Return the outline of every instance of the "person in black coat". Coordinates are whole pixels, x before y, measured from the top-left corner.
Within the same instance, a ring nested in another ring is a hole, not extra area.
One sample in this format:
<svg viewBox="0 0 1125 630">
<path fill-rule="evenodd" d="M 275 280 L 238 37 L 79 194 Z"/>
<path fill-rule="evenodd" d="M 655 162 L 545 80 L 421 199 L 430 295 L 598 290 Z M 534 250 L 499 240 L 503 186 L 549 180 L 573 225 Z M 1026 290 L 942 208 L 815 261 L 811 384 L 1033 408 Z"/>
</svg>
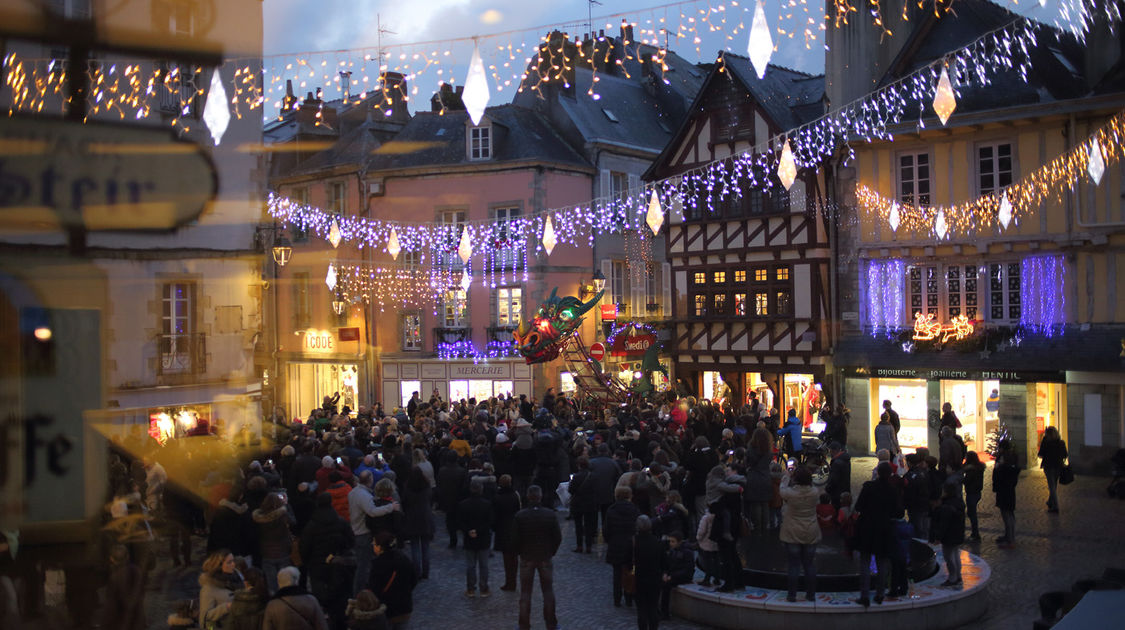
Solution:
<svg viewBox="0 0 1125 630">
<path fill-rule="evenodd" d="M 644 515 L 639 515 L 635 522 L 636 533 L 633 544 L 632 552 L 635 576 L 635 597 L 639 630 L 656 630 L 660 619 L 659 601 L 668 567 L 664 546 L 652 533 L 651 519 Z"/>
<path fill-rule="evenodd" d="M 840 506 L 840 496 L 846 492 L 850 493 L 851 469 L 850 456 L 843 445 L 837 442 L 832 442 L 828 447 L 831 459 L 825 491 L 830 497 L 834 508 L 838 510 Z"/>
<path fill-rule="evenodd" d="M 623 471 L 617 462 L 613 459 L 609 445 L 604 442 L 596 446 L 594 455 L 590 460 L 590 469 L 591 479 L 594 483 L 598 510 L 601 514 L 603 534 L 604 535 L 606 510 L 614 501 L 614 489 Z"/>
<path fill-rule="evenodd" d="M 531 485 L 527 492 L 528 507 L 516 513 L 512 541 L 520 559 L 519 629 L 524 630 L 530 629 L 531 594 L 535 573 L 539 574 L 543 599 L 545 624 L 548 630 L 557 630 L 556 602 L 553 587 L 553 559 L 563 538 L 555 511 L 541 507 L 543 491 L 538 485 Z"/>
<path fill-rule="evenodd" d="M 704 436 L 700 435 L 695 440 L 692 448 L 682 465 L 687 470 L 687 476 L 683 491 L 686 505 L 698 519 L 707 513 L 706 490 L 706 479 L 712 468 L 719 463 L 719 455 L 711 448 L 709 440 Z"/>
<path fill-rule="evenodd" d="M 942 546 L 942 552 L 948 572 L 948 579 L 940 586 L 958 588 L 962 586 L 961 570 L 960 545 L 965 542 L 965 514 L 959 491 L 953 486 L 947 485 L 943 487 L 942 502 L 933 514 L 933 536 Z"/>
<path fill-rule="evenodd" d="M 236 556 L 251 556 L 255 551 L 255 530 L 248 505 L 240 502 L 242 494 L 241 489 L 236 485 L 231 488 L 227 498 L 221 500 L 212 520 L 207 543 L 207 554 L 213 553 L 221 549 L 226 549 Z"/>
<path fill-rule="evenodd" d="M 455 453 L 449 450 L 443 457 L 442 464 L 436 474 L 436 494 L 438 508 L 444 512 L 447 532 L 449 536 L 449 548 L 455 548 L 457 544 L 457 530 L 456 509 L 458 504 L 465 498 L 467 471 L 460 464 Z"/>
<path fill-rule="evenodd" d="M 870 568 L 873 560 L 880 563 L 890 557 L 894 536 L 892 525 L 892 516 L 901 510 L 900 506 L 901 498 L 891 483 L 892 472 L 889 462 L 881 462 L 876 469 L 876 479 L 865 483 L 855 503 L 854 512 L 859 514 L 856 525 L 856 546 L 860 553 L 861 575 L 861 594 L 857 602 L 866 608 L 870 603 L 869 599 L 871 576 Z M 881 567 L 877 573 L 875 602 L 881 604 L 884 596 L 884 581 L 885 569 Z"/>
<path fill-rule="evenodd" d="M 1010 440 L 1005 439 L 1000 441 L 996 462 L 994 465 L 992 481 L 993 491 L 996 495 L 996 506 L 1000 511 L 1004 526 L 1004 535 L 998 538 L 996 542 L 1003 548 L 1011 548 L 1014 544 L 1015 529 L 1016 489 L 1018 483 L 1020 471 L 1018 457 L 1011 445 Z"/>
<path fill-rule="evenodd" d="M 578 471 L 570 481 L 570 513 L 574 521 L 576 537 L 576 546 L 573 551 L 579 553 L 591 553 L 597 531 L 598 509 L 598 494 L 597 480 L 593 476 L 590 470 L 590 460 L 584 456 L 580 456 L 577 461 Z"/>
<path fill-rule="evenodd" d="M 623 594 L 626 605 L 632 606 L 633 594 L 624 593 L 622 578 L 625 569 L 632 561 L 632 541 L 635 531 L 637 518 L 640 514 L 639 510 L 632 501 L 632 490 L 626 486 L 620 486 L 615 491 L 616 502 L 609 507 L 606 518 L 605 534 L 607 545 L 606 560 L 613 568 L 612 594 L 615 607 L 621 605 Z"/>
<path fill-rule="evenodd" d="M 300 548 L 301 558 L 308 575 L 312 592 L 332 621 L 332 628 L 343 629 L 346 600 L 352 581 L 352 575 L 346 563 L 332 560 L 350 555 L 354 545 L 354 537 L 350 524 L 340 517 L 332 505 L 332 497 L 326 493 L 317 497 L 317 505 L 300 538 Z"/>
<path fill-rule="evenodd" d="M 409 619 L 413 610 L 412 593 L 417 583 L 417 578 L 412 561 L 401 551 L 392 547 L 394 537 L 392 533 L 387 531 L 380 531 L 373 535 L 372 546 L 374 557 L 371 564 L 371 570 L 368 587 L 387 608 L 386 617 L 393 627 L 405 624 Z"/>
<path fill-rule="evenodd" d="M 457 520 L 463 537 L 466 560 L 466 596 L 475 597 L 479 572 L 480 592 L 482 598 L 490 595 L 489 582 L 488 559 L 494 519 L 494 512 L 491 502 L 483 497 L 484 483 L 479 479 L 474 479 L 470 484 L 470 496 L 457 505 Z"/>
<path fill-rule="evenodd" d="M 404 517 L 404 529 L 411 548 L 411 556 L 420 579 L 425 580 L 429 578 L 430 560 L 429 546 L 434 537 L 435 530 L 432 506 L 432 488 L 421 468 L 415 466 L 411 471 L 402 494 L 402 506 Z"/>
<path fill-rule="evenodd" d="M 506 474 L 499 477 L 497 493 L 493 502 L 495 520 L 494 543 L 494 550 L 502 553 L 503 558 L 505 578 L 504 583 L 500 588 L 505 591 L 514 591 L 516 587 L 518 564 L 518 555 L 512 541 L 515 516 L 522 508 L 519 496 L 512 487 L 512 477 Z"/>
<path fill-rule="evenodd" d="M 664 553 L 666 565 L 661 592 L 660 605 L 661 616 L 666 620 L 670 618 L 670 598 L 672 590 L 682 584 L 688 584 L 692 582 L 695 570 L 695 554 L 691 549 L 683 545 L 683 538 L 674 534 L 666 535 L 667 549 Z"/>
</svg>

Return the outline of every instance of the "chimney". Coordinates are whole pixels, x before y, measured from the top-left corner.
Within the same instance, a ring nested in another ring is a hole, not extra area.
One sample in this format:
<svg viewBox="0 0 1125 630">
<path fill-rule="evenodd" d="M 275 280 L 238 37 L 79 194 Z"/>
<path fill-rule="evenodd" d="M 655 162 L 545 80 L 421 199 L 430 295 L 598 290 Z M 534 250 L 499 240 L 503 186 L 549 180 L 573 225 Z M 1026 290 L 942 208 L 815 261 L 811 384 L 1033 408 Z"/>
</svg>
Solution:
<svg viewBox="0 0 1125 630">
<path fill-rule="evenodd" d="M 623 19 L 620 29 L 620 38 L 623 45 L 627 45 L 633 42 L 633 26 L 624 20 Z"/>
<path fill-rule="evenodd" d="M 407 99 L 407 83 L 403 74 L 396 72 L 384 72 L 381 76 L 381 80 L 383 96 L 380 106 L 384 111 L 390 111 L 389 117 L 396 118 L 408 118 Z"/>
<path fill-rule="evenodd" d="M 291 79 L 287 79 L 286 84 L 286 94 L 284 98 L 282 107 L 283 111 L 290 111 L 297 102 L 299 100 L 294 96 L 292 81 Z"/>
<path fill-rule="evenodd" d="M 350 100 L 350 81 L 351 71 L 339 71 L 340 83 L 341 89 L 345 103 Z"/>
<path fill-rule="evenodd" d="M 431 98 L 431 111 L 435 113 L 445 110 L 460 111 L 466 110 L 462 100 L 463 86 L 457 86 L 456 91 L 450 84 L 442 83 L 438 92 L 434 93 Z"/>
</svg>

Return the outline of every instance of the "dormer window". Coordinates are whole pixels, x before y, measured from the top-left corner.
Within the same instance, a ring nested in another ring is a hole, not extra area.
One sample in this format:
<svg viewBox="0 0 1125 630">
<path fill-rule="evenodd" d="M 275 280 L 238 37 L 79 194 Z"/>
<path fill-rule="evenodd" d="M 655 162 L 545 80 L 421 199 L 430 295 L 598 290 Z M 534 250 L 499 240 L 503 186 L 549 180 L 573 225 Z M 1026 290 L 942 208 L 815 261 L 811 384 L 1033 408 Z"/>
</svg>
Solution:
<svg viewBox="0 0 1125 630">
<path fill-rule="evenodd" d="M 484 125 L 477 127 L 471 127 L 469 138 L 469 158 L 472 160 L 483 160 L 490 159 L 492 155 L 491 144 L 491 125 Z"/>
</svg>

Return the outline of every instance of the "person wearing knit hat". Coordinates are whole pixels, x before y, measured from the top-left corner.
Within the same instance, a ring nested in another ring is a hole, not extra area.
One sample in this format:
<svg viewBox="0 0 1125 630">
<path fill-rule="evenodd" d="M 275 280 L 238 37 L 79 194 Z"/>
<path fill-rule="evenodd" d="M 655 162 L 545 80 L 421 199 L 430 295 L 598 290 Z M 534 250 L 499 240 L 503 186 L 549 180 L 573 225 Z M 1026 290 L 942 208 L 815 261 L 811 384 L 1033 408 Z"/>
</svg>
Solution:
<svg viewBox="0 0 1125 630">
<path fill-rule="evenodd" d="M 504 433 L 499 433 L 494 441 L 499 444 L 503 444 L 509 442 L 508 436 Z"/>
</svg>

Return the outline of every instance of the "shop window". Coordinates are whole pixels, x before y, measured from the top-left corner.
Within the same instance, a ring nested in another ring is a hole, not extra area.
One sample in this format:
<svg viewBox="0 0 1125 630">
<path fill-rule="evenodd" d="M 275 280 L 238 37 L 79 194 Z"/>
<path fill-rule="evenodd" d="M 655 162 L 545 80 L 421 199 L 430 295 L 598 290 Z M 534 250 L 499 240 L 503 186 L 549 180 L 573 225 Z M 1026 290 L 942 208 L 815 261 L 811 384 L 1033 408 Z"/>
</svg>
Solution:
<svg viewBox="0 0 1125 630">
<path fill-rule="evenodd" d="M 461 328 L 467 326 L 467 307 L 466 290 L 459 288 L 450 288 L 445 291 L 443 300 L 444 328 Z"/>
<path fill-rule="evenodd" d="M 410 400 L 415 392 L 421 392 L 421 382 L 417 380 L 412 380 L 408 381 L 400 381 L 400 404 L 405 409 L 408 405 Z"/>
<path fill-rule="evenodd" d="M 493 391 L 492 395 L 497 397 L 510 395 L 513 391 L 513 381 L 492 381 Z"/>
<path fill-rule="evenodd" d="M 450 402 L 457 402 L 463 400 L 467 400 L 469 397 L 469 381 L 465 380 L 455 380 L 449 382 L 450 388 Z"/>
<path fill-rule="evenodd" d="M 1021 315 L 1021 297 L 1020 293 L 1021 283 L 1021 265 L 1015 261 L 1008 263 L 997 263 L 989 265 L 989 280 L 990 298 L 989 309 L 991 321 L 1005 323 L 1018 323 Z"/>
<path fill-rule="evenodd" d="M 931 314 L 936 318 L 940 318 L 940 279 L 938 267 L 934 266 L 914 266 L 909 268 L 910 316 L 912 322 L 918 313 Z"/>
<path fill-rule="evenodd" d="M 747 275 L 746 274 L 746 270 L 736 270 L 733 272 L 734 276 L 734 282 L 739 283 L 745 283 Z"/>
<path fill-rule="evenodd" d="M 974 265 L 954 265 L 947 268 L 946 273 L 946 294 L 947 314 L 949 318 L 965 315 L 971 320 L 976 320 L 978 316 L 978 267 Z"/>
<path fill-rule="evenodd" d="M 694 272 L 693 277 L 693 283 L 697 285 L 705 285 L 707 280 L 707 276 L 706 272 Z"/>
<path fill-rule="evenodd" d="M 792 315 L 792 293 L 789 291 L 778 291 L 776 294 L 776 304 L 775 315 Z"/>
<path fill-rule="evenodd" d="M 759 293 L 755 293 L 755 315 L 760 316 L 765 316 L 769 315 L 769 297 L 768 293 L 761 292 Z"/>
<path fill-rule="evenodd" d="M 727 303 L 726 294 L 720 293 L 712 295 L 714 305 L 713 314 L 717 316 L 722 316 L 727 314 L 726 307 Z"/>
<path fill-rule="evenodd" d="M 693 301 L 693 313 L 695 317 L 702 317 L 706 315 L 707 301 L 707 296 L 704 294 L 695 294 L 692 299 Z"/>
<path fill-rule="evenodd" d="M 559 390 L 563 393 L 572 393 L 577 391 L 577 387 L 573 375 L 569 372 L 565 371 L 560 373 L 560 385 Z"/>
<path fill-rule="evenodd" d="M 733 293 L 734 301 L 734 314 L 737 316 L 746 316 L 746 293 Z"/>
<path fill-rule="evenodd" d="M 929 206 L 931 202 L 930 177 L 930 162 L 928 152 L 901 154 L 899 158 L 899 200 L 902 204 L 910 206 Z"/>
<path fill-rule="evenodd" d="M 1012 144 L 1008 142 L 981 144 L 977 146 L 977 166 L 979 190 L 979 195 L 995 194 L 1012 183 L 1013 175 L 1013 157 Z"/>
<path fill-rule="evenodd" d="M 419 351 L 422 349 L 421 316 L 418 314 L 407 314 L 402 317 L 403 325 L 403 351 Z"/>
<path fill-rule="evenodd" d="M 520 322 L 520 316 L 522 305 L 522 289 L 518 287 L 502 287 L 497 289 L 497 326 L 517 326 Z"/>
</svg>

